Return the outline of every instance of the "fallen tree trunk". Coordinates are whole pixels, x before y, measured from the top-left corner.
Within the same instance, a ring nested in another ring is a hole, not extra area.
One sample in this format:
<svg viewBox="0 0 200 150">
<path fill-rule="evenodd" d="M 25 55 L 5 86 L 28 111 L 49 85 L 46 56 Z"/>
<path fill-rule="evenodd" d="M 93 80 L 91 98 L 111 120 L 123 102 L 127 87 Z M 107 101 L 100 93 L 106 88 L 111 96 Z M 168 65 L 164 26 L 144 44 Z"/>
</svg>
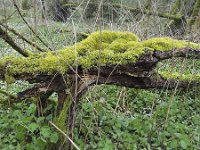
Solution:
<svg viewBox="0 0 200 150">
<path fill-rule="evenodd" d="M 24 58 L 14 57 L 5 57 L 0 60 L 0 79 L 5 80 L 23 80 L 35 85 L 33 87 L 21 92 L 17 94 L 16 102 L 22 100 L 32 97 L 39 97 L 42 103 L 41 106 L 46 108 L 46 102 L 51 94 L 55 92 L 58 93 L 58 103 L 57 112 L 58 116 L 55 119 L 56 124 L 65 131 L 68 129 L 70 137 L 73 139 L 73 133 L 74 117 L 77 104 L 80 98 L 87 90 L 89 86 L 100 84 L 105 84 L 123 86 L 131 88 L 152 89 L 161 89 L 165 88 L 169 89 L 178 88 L 186 88 L 199 85 L 200 81 L 200 74 L 183 76 L 181 74 L 176 76 L 164 73 L 156 72 L 155 69 L 158 63 L 164 60 L 176 57 L 181 57 L 191 59 L 200 59 L 200 45 L 194 43 L 168 38 L 155 38 L 144 41 L 140 41 L 134 34 L 127 32 L 119 32 L 103 31 L 93 33 L 84 40 L 77 44 L 60 51 L 52 52 L 44 52 Z M 68 119 L 68 127 L 66 127 L 65 119 Z"/>
</svg>

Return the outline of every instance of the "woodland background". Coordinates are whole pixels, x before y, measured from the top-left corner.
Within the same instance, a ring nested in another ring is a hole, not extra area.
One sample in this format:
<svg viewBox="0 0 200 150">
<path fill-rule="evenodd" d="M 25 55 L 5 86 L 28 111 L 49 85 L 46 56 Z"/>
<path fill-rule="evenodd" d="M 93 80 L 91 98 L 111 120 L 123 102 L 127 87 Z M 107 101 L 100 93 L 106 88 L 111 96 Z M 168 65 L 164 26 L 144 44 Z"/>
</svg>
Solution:
<svg viewBox="0 0 200 150">
<path fill-rule="evenodd" d="M 44 49 L 48 48 L 55 51 L 72 45 L 82 40 L 89 34 L 98 30 L 127 31 L 135 33 L 142 41 L 154 37 L 159 37 L 168 36 L 177 39 L 200 43 L 200 0 L 70 0 L 0 0 L 0 28 L 5 29 L 16 43 L 25 49 L 35 51 L 35 47 L 27 44 L 20 36 L 23 36 Z M 180 89 L 176 88 L 169 90 L 168 88 L 158 89 L 141 89 L 129 88 L 112 85 L 96 85 L 89 88 L 87 92 L 81 99 L 77 107 L 75 121 L 73 129 L 73 140 L 80 149 L 90 149 L 109 150 L 116 149 L 131 150 L 135 149 L 144 150 L 178 149 L 196 150 L 200 149 L 200 94 L 198 85 L 187 89 Z M 11 84 L 0 80 L 0 149 L 4 150 L 21 149 L 39 150 L 48 149 L 65 149 L 68 142 L 62 134 L 49 123 L 55 121 L 58 94 L 55 93 L 49 98 L 48 105 L 42 112 L 38 112 L 39 103 L 31 98 L 16 103 L 12 103 L 12 99 L 19 92 L 29 87 L 34 86 L 27 82 L 19 80 Z M 160 63 L 157 68 L 158 70 L 163 69 L 172 72 L 189 73 L 194 74 L 200 72 L 200 64 L 199 60 L 192 60 L 185 58 L 174 58 Z M 0 38 L 0 58 L 11 55 L 18 57 L 20 55 L 14 49 Z M 20 34 L 15 34 L 12 29 Z M 75 149 L 72 145 L 70 149 Z"/>
</svg>

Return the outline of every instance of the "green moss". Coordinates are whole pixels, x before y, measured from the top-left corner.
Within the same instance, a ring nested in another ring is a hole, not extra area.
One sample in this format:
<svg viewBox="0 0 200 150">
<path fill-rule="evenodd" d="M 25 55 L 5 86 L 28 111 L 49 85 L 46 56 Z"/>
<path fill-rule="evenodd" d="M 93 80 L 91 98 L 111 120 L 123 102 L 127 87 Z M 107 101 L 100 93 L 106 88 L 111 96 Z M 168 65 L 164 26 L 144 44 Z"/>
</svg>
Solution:
<svg viewBox="0 0 200 150">
<path fill-rule="evenodd" d="M 15 78 L 11 75 L 7 74 L 4 75 L 5 79 L 5 80 L 7 84 L 11 84 L 15 82 Z"/>
<path fill-rule="evenodd" d="M 69 106 L 70 106 L 72 101 L 70 99 L 69 97 L 68 100 L 67 98 L 64 104 L 64 106 L 62 110 L 58 116 L 54 118 L 54 121 L 59 128 L 66 133 L 67 131 L 67 129 L 66 122 L 68 118 L 67 113 L 68 115 Z"/>
<path fill-rule="evenodd" d="M 27 58 L 15 57 L 5 57 L 0 60 L 0 68 L 6 68 L 6 72 L 10 75 L 20 73 L 30 73 L 34 74 L 44 72 L 49 73 L 53 73 L 57 72 L 64 73 L 68 70 L 70 66 L 74 67 L 78 61 L 78 65 L 84 68 L 89 68 L 97 65 L 101 62 L 101 65 L 118 64 L 124 64 L 134 62 L 143 54 L 148 51 L 152 51 L 156 50 L 161 51 L 173 50 L 175 48 L 179 48 L 190 47 L 196 49 L 200 49 L 200 45 L 184 41 L 176 40 L 166 37 L 158 38 L 154 38 L 144 41 L 140 42 L 138 37 L 132 33 L 128 32 L 121 32 L 104 31 L 100 32 L 95 32 L 82 41 L 74 45 L 58 51 L 54 52 L 49 52 L 31 55 L 31 56 Z"/>
<path fill-rule="evenodd" d="M 163 71 L 158 73 L 164 78 L 167 79 L 172 79 L 186 81 L 200 81 L 200 74 L 181 74 L 177 72 L 172 73 L 170 72 Z"/>
<path fill-rule="evenodd" d="M 181 40 L 177 40 L 167 37 L 162 37 L 160 38 L 154 38 L 147 40 L 143 42 L 143 46 L 146 47 L 150 48 L 151 50 L 166 51 L 167 51 L 180 48 L 184 48 L 189 47 L 195 49 L 200 49 L 200 44 L 199 44 L 188 42 Z"/>
<path fill-rule="evenodd" d="M 196 0 L 192 13 L 192 17 L 197 16 L 198 16 L 199 10 L 200 12 L 200 0 Z"/>
</svg>

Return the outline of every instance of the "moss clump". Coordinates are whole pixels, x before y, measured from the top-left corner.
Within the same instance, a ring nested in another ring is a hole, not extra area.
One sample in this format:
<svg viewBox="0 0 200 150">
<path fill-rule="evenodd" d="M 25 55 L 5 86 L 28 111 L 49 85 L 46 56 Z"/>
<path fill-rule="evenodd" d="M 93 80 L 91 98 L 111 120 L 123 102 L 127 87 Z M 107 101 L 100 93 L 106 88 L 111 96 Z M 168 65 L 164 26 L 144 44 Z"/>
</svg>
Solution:
<svg viewBox="0 0 200 150">
<path fill-rule="evenodd" d="M 189 47 L 195 49 L 200 49 L 200 44 L 199 44 L 188 42 L 181 40 L 177 40 L 167 37 L 163 37 L 159 38 L 154 38 L 144 41 L 143 44 L 144 47 L 147 47 L 153 50 L 163 51 L 167 51 L 180 48 L 184 48 Z"/>
<path fill-rule="evenodd" d="M 200 49 L 200 45 L 184 41 L 176 40 L 166 37 L 158 38 L 154 38 L 144 41 L 140 42 L 138 37 L 132 33 L 128 32 L 121 32 L 104 31 L 100 32 L 94 32 L 84 40 L 74 45 L 64 49 L 54 52 L 48 52 L 35 55 L 35 54 L 27 58 L 12 57 L 5 57 L 0 60 L 0 68 L 6 68 L 6 72 L 10 75 L 20 73 L 31 73 L 33 74 L 45 72 L 50 74 L 56 72 L 64 73 L 68 70 L 70 66 L 75 67 L 76 63 L 84 68 L 88 68 L 96 66 L 100 63 L 101 65 L 118 64 L 124 64 L 134 62 L 143 54 L 148 51 L 154 51 L 156 50 L 161 51 L 165 51 L 172 50 L 176 48 L 181 48 L 190 47 L 196 49 Z"/>
<path fill-rule="evenodd" d="M 181 74 L 177 72 L 174 73 L 162 71 L 163 72 L 159 72 L 159 73 L 163 78 L 168 79 L 172 79 L 184 81 L 200 81 L 200 74 Z"/>
<path fill-rule="evenodd" d="M 84 40 L 79 43 L 78 43 L 75 45 L 66 49 L 76 49 L 80 56 L 85 55 L 93 51 L 99 50 L 103 50 L 108 49 L 113 50 L 115 49 L 110 49 L 110 45 L 112 47 L 113 42 L 121 44 L 121 45 L 118 49 L 122 48 L 127 42 L 134 41 L 138 43 L 139 42 L 139 38 L 135 35 L 133 33 L 127 32 L 117 32 L 107 31 L 103 31 L 101 32 L 95 32 L 93 33 Z"/>
<path fill-rule="evenodd" d="M 34 73 L 32 74 L 45 72 L 50 73 L 57 72 L 64 73 L 69 67 L 69 65 L 73 64 L 73 63 L 75 59 L 75 52 L 70 50 L 67 51 L 69 52 L 59 51 L 58 53 L 56 52 L 50 52 L 32 55 L 31 56 L 27 58 L 16 57 L 10 56 L 12 57 L 5 57 L 1 60 L 0 61 L 0 68 L 5 68 L 6 65 L 6 72 L 10 75 L 20 73 Z"/>
</svg>

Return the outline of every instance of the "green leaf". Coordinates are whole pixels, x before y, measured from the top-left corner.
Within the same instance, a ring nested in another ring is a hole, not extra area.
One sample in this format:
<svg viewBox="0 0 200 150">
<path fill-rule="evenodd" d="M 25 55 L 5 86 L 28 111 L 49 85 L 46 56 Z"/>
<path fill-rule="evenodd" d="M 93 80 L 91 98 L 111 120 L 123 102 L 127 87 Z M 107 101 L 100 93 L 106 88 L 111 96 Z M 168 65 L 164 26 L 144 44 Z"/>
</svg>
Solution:
<svg viewBox="0 0 200 150">
<path fill-rule="evenodd" d="M 50 138 L 50 142 L 55 143 L 58 141 L 59 137 L 57 133 L 52 133 L 54 134 L 51 134 Z"/>
<path fill-rule="evenodd" d="M 16 149 L 17 150 L 21 150 L 22 148 L 20 144 L 18 142 Z"/>
<path fill-rule="evenodd" d="M 51 131 L 49 127 L 42 127 L 40 132 L 43 137 L 45 138 L 49 138 L 51 133 Z"/>
<path fill-rule="evenodd" d="M 169 147 L 174 149 L 177 148 L 177 141 L 176 140 L 172 140 L 169 145 L 171 146 Z"/>
<path fill-rule="evenodd" d="M 186 141 L 182 140 L 180 142 L 182 148 L 185 149 L 186 149 L 188 145 Z"/>
<path fill-rule="evenodd" d="M 39 126 L 39 125 L 35 123 L 31 123 L 28 127 L 31 132 L 34 132 Z"/>
<path fill-rule="evenodd" d="M 23 132 L 17 132 L 16 134 L 16 138 L 21 141 L 24 140 L 25 140 L 25 133 Z"/>
<path fill-rule="evenodd" d="M 35 144 L 41 149 L 44 149 L 46 145 L 46 141 L 41 140 L 43 139 L 38 138 L 35 140 Z"/>
</svg>

